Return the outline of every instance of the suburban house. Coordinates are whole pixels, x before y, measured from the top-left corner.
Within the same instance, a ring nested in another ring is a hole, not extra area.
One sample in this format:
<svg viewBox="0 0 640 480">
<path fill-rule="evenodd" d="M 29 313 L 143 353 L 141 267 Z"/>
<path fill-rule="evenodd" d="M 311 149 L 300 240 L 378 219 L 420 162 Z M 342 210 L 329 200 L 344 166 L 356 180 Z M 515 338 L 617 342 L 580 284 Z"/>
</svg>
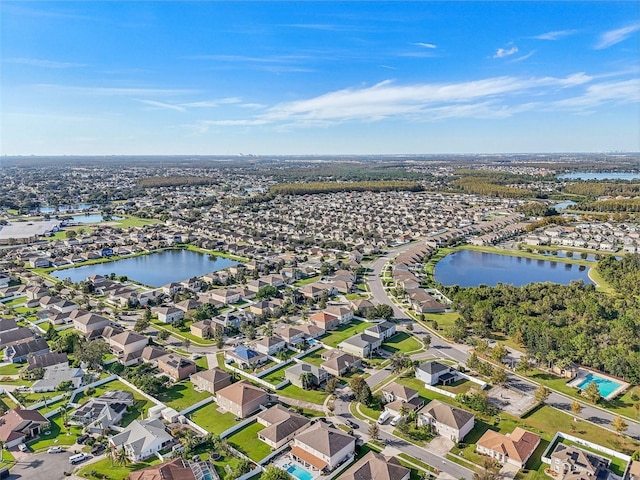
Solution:
<svg viewBox="0 0 640 480">
<path fill-rule="evenodd" d="M 286 349 L 286 341 L 278 336 L 272 335 L 263 338 L 257 341 L 254 345 L 255 350 L 262 354 L 269 355 L 273 355 L 282 350 Z"/>
<path fill-rule="evenodd" d="M 364 331 L 365 334 L 378 338 L 383 342 L 393 336 L 396 332 L 396 324 L 388 321 L 384 321 L 366 328 Z"/>
<path fill-rule="evenodd" d="M 507 463 L 523 469 L 527 461 L 533 453 L 539 444 L 541 440 L 540 436 L 516 426 L 511 434 L 505 435 L 492 430 L 487 430 L 483 436 L 478 440 L 476 448 L 477 452 L 491 457 L 504 464 Z"/>
<path fill-rule="evenodd" d="M 240 418 L 244 418 L 260 409 L 260 407 L 269 403 L 269 397 L 267 393 L 260 388 L 254 386 L 245 380 L 232 384 L 216 392 L 216 401 L 219 407 L 234 414 Z"/>
<path fill-rule="evenodd" d="M 166 307 L 157 307 L 153 309 L 153 312 L 157 314 L 158 320 L 164 323 L 172 323 L 177 320 L 184 318 L 185 311 L 174 306 L 168 306 Z"/>
<path fill-rule="evenodd" d="M 165 349 L 152 346 L 146 346 L 142 351 L 141 356 L 141 360 L 144 362 L 149 363 L 156 368 L 158 365 L 158 359 L 168 354 L 168 353 Z"/>
<path fill-rule="evenodd" d="M 318 386 L 325 382 L 329 377 L 329 373 L 321 367 L 304 362 L 299 362 L 290 367 L 285 370 L 285 378 L 289 380 L 292 384 L 301 388 L 307 388 L 313 385 Z"/>
<path fill-rule="evenodd" d="M 35 369 L 47 367 L 57 365 L 64 365 L 68 364 L 68 358 L 67 353 L 59 353 L 50 352 L 37 355 L 29 356 L 27 360 L 28 360 L 28 364 L 26 368 L 27 371 L 31 371 Z"/>
<path fill-rule="evenodd" d="M 151 466 L 129 473 L 127 480 L 202 480 L 218 480 L 220 476 L 216 473 L 214 465 L 209 462 L 196 462 L 184 460 L 181 456 L 160 464 Z"/>
<path fill-rule="evenodd" d="M 102 329 L 110 324 L 110 320 L 107 318 L 97 314 L 89 312 L 84 312 L 84 313 L 73 318 L 72 322 L 74 328 L 86 336 L 91 336 L 92 332 L 97 331 L 102 331 Z"/>
<path fill-rule="evenodd" d="M 411 471 L 409 468 L 402 466 L 395 457 L 386 457 L 372 450 L 366 454 L 346 471 L 338 477 L 338 480 L 409 480 Z"/>
<path fill-rule="evenodd" d="M 430 361 L 419 365 L 416 369 L 416 378 L 423 381 L 426 385 L 433 386 L 439 383 L 443 385 L 454 383 L 458 378 L 458 372 L 454 368 L 436 361 Z"/>
<path fill-rule="evenodd" d="M 373 354 L 382 344 L 382 339 L 378 337 L 372 336 L 365 333 L 360 333 L 343 341 L 338 344 L 338 348 L 339 348 L 346 352 L 362 358 L 366 358 Z"/>
<path fill-rule="evenodd" d="M 374 310 L 375 306 L 370 300 L 364 299 L 358 299 L 350 301 L 350 305 L 356 312 L 360 314 L 360 316 L 366 317 L 369 311 Z"/>
<path fill-rule="evenodd" d="M 275 334 L 286 341 L 290 345 L 294 346 L 303 341 L 306 333 L 297 327 L 283 326 L 276 329 Z"/>
<path fill-rule="evenodd" d="M 19 327 L 19 328 L 9 331 L 3 333 L 0 339 L 0 350 L 7 348 L 7 347 L 33 339 L 33 332 L 29 328 L 23 327 Z"/>
<path fill-rule="evenodd" d="M 111 352 L 117 357 L 118 361 L 126 366 L 132 365 L 139 363 L 143 349 L 147 346 L 148 341 L 148 337 L 131 331 L 125 331 L 109 337 L 108 340 Z"/>
<path fill-rule="evenodd" d="M 354 315 L 353 311 L 347 307 L 343 305 L 333 305 L 328 307 L 324 310 L 325 312 L 335 316 L 339 319 L 340 324 L 348 323 L 353 319 Z"/>
<path fill-rule="evenodd" d="M 184 358 L 176 354 L 171 353 L 158 358 L 157 359 L 157 366 L 160 371 L 170 377 L 174 381 L 180 381 L 185 379 L 196 372 L 197 368 L 195 362 Z"/>
<path fill-rule="evenodd" d="M 417 314 L 426 313 L 445 313 L 447 306 L 439 302 L 430 294 L 423 289 L 419 288 L 407 288 L 406 291 L 413 309 Z"/>
<path fill-rule="evenodd" d="M 295 329 L 299 330 L 303 332 L 305 337 L 310 338 L 316 338 L 321 336 L 325 333 L 325 329 L 313 324 L 306 324 L 302 325 L 296 325 Z"/>
<path fill-rule="evenodd" d="M 210 319 L 206 319 L 201 321 L 195 322 L 190 325 L 190 332 L 191 334 L 203 339 L 210 338 L 215 332 L 216 322 Z"/>
<path fill-rule="evenodd" d="M 313 314 L 309 316 L 309 320 L 316 326 L 325 330 L 332 330 L 336 328 L 340 325 L 340 319 L 336 316 L 329 313 L 325 311 L 321 311 Z"/>
<path fill-rule="evenodd" d="M 214 395 L 220 390 L 232 384 L 232 378 L 229 373 L 217 367 L 213 368 L 208 370 L 198 372 L 191 375 L 190 379 L 196 388 L 202 391 L 206 391 Z"/>
<path fill-rule="evenodd" d="M 321 357 L 324 361 L 321 365 L 322 368 L 332 375 L 336 376 L 341 376 L 348 372 L 351 369 L 361 368 L 362 362 L 361 358 L 355 356 L 338 349 L 331 349 L 322 353 Z"/>
<path fill-rule="evenodd" d="M 268 361 L 268 357 L 264 354 L 248 348 L 242 345 L 238 345 L 234 350 L 225 352 L 225 357 L 231 360 L 242 368 L 252 368 Z"/>
<path fill-rule="evenodd" d="M 593 453 L 588 452 L 577 447 L 568 445 L 559 442 L 550 456 L 551 465 L 550 469 L 555 472 L 559 480 L 564 480 L 588 478 L 608 480 L 610 474 L 608 467 L 609 461 Z"/>
<path fill-rule="evenodd" d="M 277 449 L 290 441 L 299 432 L 306 428 L 311 422 L 311 420 L 303 416 L 293 412 L 281 405 L 277 404 L 258 414 L 256 418 L 257 422 L 266 427 L 258 433 L 258 438 L 269 445 L 272 449 Z"/>
<path fill-rule="evenodd" d="M 385 404 L 384 409 L 395 416 L 402 415 L 404 411 L 408 412 L 417 411 L 424 406 L 424 399 L 418 396 L 418 391 L 394 382 L 393 382 L 383 387 L 382 392 L 383 401 Z"/>
<path fill-rule="evenodd" d="M 7 318 L 0 318 L 0 334 L 3 334 L 10 331 L 15 330 L 19 328 L 17 324 L 15 319 Z"/>
<path fill-rule="evenodd" d="M 0 439 L 3 443 L 5 448 L 12 448 L 26 441 L 36 438 L 45 429 L 49 426 L 49 421 L 41 413 L 36 410 L 29 410 L 18 408 L 10 410 L 0 418 Z"/>
<path fill-rule="evenodd" d="M 44 368 L 44 374 L 43 378 L 34 382 L 31 388 L 34 393 L 37 393 L 51 391 L 55 391 L 62 382 L 71 382 L 72 389 L 77 389 L 85 384 L 84 380 L 85 372 L 80 368 L 75 368 L 71 367 L 67 364 L 61 364 Z"/>
<path fill-rule="evenodd" d="M 123 431 L 113 436 L 109 440 L 110 447 L 116 450 L 124 449 L 128 458 L 133 462 L 138 462 L 156 454 L 158 452 L 169 447 L 174 441 L 173 437 L 167 432 L 163 423 L 157 418 L 142 420 L 135 420 Z"/>
<path fill-rule="evenodd" d="M 298 461 L 304 465 L 318 471 L 331 471 L 355 455 L 355 446 L 356 438 L 340 430 L 329 426 L 323 422 L 319 421 L 298 434 L 294 437 L 290 454 Z"/>
<path fill-rule="evenodd" d="M 432 400 L 418 412 L 418 426 L 428 425 L 440 435 L 451 440 L 456 443 L 462 441 L 474 426 L 475 418 L 473 414 L 461 409 L 436 400 Z"/>
<path fill-rule="evenodd" d="M 119 424 L 127 410 L 127 407 L 134 404 L 134 398 L 131 392 L 119 390 L 109 391 L 97 398 L 91 398 L 70 414 L 69 419 L 71 423 L 76 423 L 82 425 L 90 433 L 103 434 L 105 430 Z"/>
<path fill-rule="evenodd" d="M 48 342 L 43 338 L 35 338 L 8 346 L 5 350 L 4 355 L 5 360 L 14 363 L 24 362 L 30 358 L 42 355 L 50 352 Z"/>
<path fill-rule="evenodd" d="M 226 305 L 236 303 L 240 301 L 241 296 L 239 292 L 235 290 L 221 289 L 214 289 L 207 292 L 211 299 L 215 301 Z"/>
</svg>

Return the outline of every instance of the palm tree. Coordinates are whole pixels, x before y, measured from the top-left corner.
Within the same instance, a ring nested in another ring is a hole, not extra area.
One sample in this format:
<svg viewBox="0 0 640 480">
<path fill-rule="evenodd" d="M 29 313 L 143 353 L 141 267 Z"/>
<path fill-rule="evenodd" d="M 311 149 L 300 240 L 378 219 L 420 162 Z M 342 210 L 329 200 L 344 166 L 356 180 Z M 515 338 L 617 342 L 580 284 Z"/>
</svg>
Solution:
<svg viewBox="0 0 640 480">
<path fill-rule="evenodd" d="M 313 375 L 309 372 L 303 372 L 300 376 L 300 381 L 304 390 L 306 390 L 310 389 L 312 384 L 313 384 Z"/>
<path fill-rule="evenodd" d="M 128 464 L 129 460 L 126 452 L 123 444 L 120 450 L 116 450 L 116 457 L 115 459 L 116 463 L 122 466 L 126 466 Z"/>
</svg>

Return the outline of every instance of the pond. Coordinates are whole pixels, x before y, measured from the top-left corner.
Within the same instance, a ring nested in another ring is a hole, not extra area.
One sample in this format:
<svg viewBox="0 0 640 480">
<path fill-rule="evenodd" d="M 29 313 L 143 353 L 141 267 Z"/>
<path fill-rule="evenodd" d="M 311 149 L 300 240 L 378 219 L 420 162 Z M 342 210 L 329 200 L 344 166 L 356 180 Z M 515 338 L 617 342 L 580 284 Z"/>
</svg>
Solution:
<svg viewBox="0 0 640 480">
<path fill-rule="evenodd" d="M 114 273 L 118 276 L 125 275 L 130 279 L 149 286 L 158 287 L 173 282 L 177 282 L 227 268 L 238 264 L 239 262 L 225 258 L 218 257 L 214 261 L 206 254 L 185 250 L 169 250 L 103 263 L 83 266 L 51 272 L 52 276 L 61 279 L 70 278 L 73 283 L 85 280 L 89 275 L 100 275 L 104 276 Z"/>
<path fill-rule="evenodd" d="M 444 285 L 459 285 L 463 287 L 474 287 L 481 284 L 493 286 L 499 283 L 511 284 L 517 286 L 521 286 L 529 283 L 548 282 L 567 284 L 574 280 L 581 280 L 586 284 L 594 283 L 588 278 L 588 269 L 582 266 L 547 260 L 539 260 L 527 258 L 466 250 L 461 250 L 445 257 L 437 263 L 434 273 L 436 281 Z"/>
<path fill-rule="evenodd" d="M 561 202 L 554 205 L 554 209 L 557 210 L 561 210 L 577 204 L 575 201 L 569 200 L 565 200 Z"/>
<path fill-rule="evenodd" d="M 88 210 L 94 207 L 90 204 L 79 204 L 77 205 L 61 205 L 57 207 L 57 212 L 75 211 L 79 211 Z M 52 213 L 56 211 L 56 207 L 50 206 L 41 206 L 39 209 L 40 213 L 44 214 L 45 213 Z"/>
<path fill-rule="evenodd" d="M 65 220 L 69 223 L 82 223 L 86 224 L 91 223 L 99 223 L 105 221 L 102 214 L 86 214 L 82 215 L 75 215 Z M 110 221 L 115 221 L 122 220 L 122 217 L 115 216 L 111 216 Z"/>
<path fill-rule="evenodd" d="M 636 172 L 575 172 L 567 174 L 559 175 L 557 179 L 566 180 L 635 180 L 640 179 L 640 173 Z"/>
</svg>

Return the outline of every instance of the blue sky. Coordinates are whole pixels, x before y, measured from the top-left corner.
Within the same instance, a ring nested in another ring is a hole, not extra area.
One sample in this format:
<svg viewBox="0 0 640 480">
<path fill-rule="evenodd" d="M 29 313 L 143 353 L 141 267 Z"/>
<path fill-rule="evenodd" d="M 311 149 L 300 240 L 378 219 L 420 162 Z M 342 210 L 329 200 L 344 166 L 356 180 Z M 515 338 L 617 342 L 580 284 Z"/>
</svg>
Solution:
<svg viewBox="0 0 640 480">
<path fill-rule="evenodd" d="M 441 153 L 599 151 L 640 151 L 640 1 L 447 2 L 183 2 L 155 1 L 14 2 L 5 0 L 0 3 L 1 154 L 242 154 Z"/>
</svg>

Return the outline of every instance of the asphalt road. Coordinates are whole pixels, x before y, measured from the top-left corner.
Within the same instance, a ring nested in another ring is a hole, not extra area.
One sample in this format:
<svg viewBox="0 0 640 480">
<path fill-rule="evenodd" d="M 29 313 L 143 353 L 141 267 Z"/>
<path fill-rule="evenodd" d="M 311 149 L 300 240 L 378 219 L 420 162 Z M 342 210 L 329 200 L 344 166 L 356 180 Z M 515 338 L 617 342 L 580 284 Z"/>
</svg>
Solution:
<svg viewBox="0 0 640 480">
<path fill-rule="evenodd" d="M 48 454 L 47 452 L 38 454 L 27 454 L 11 468 L 11 473 L 7 480 L 56 480 L 65 478 L 64 472 L 68 472 L 72 471 L 74 467 L 69 464 L 68 460 L 72 453 L 70 452 L 64 452 L 56 454 Z"/>
</svg>

